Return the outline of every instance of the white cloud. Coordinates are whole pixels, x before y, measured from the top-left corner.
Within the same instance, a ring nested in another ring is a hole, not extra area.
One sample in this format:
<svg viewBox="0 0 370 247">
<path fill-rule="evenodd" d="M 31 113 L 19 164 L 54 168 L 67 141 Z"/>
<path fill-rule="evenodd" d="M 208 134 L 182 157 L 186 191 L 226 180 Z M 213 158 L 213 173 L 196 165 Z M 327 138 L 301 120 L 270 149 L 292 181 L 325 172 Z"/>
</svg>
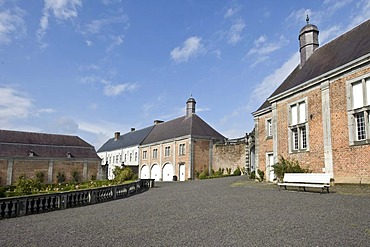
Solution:
<svg viewBox="0 0 370 247">
<path fill-rule="evenodd" d="M 203 44 L 201 42 L 201 38 L 197 37 L 198 36 L 194 36 L 189 38 L 185 41 L 181 47 L 177 47 L 172 50 L 170 54 L 172 60 L 178 63 L 185 62 L 187 62 L 191 57 L 195 57 L 199 54 L 205 51 L 204 48 Z"/>
<path fill-rule="evenodd" d="M 37 31 L 37 36 L 40 42 L 44 36 L 49 25 L 49 21 L 50 13 L 52 13 L 56 19 L 56 20 L 61 22 L 64 21 L 76 18 L 78 15 L 78 8 L 82 7 L 82 0 L 45 0 L 44 3 L 43 14 L 40 20 L 40 25 L 38 30 Z"/>
<path fill-rule="evenodd" d="M 37 112 L 42 113 L 53 113 L 57 111 L 51 108 L 44 108 L 42 109 L 41 109 Z"/>
<path fill-rule="evenodd" d="M 87 46 L 91 47 L 91 45 L 92 47 L 94 43 L 90 40 L 86 40 L 85 42 Z"/>
<path fill-rule="evenodd" d="M 237 12 L 238 10 L 235 8 L 232 7 L 228 9 L 225 14 L 224 17 L 225 18 L 233 17 Z"/>
<path fill-rule="evenodd" d="M 108 47 L 107 50 L 108 53 L 117 46 L 121 45 L 123 42 L 124 35 L 123 37 L 123 35 L 119 35 L 117 36 L 113 36 L 111 37 L 113 41 L 112 42 Z"/>
<path fill-rule="evenodd" d="M 7 87 L 0 87 L 0 124 L 4 124 L 14 119 L 27 118 L 31 112 L 31 108 L 33 107 L 33 100 L 25 95 L 24 93 L 18 91 L 13 88 Z"/>
<path fill-rule="evenodd" d="M 251 49 L 249 51 L 247 55 L 257 54 L 260 55 L 266 55 L 271 53 L 281 48 L 289 43 L 287 39 L 282 35 L 280 36 L 278 40 L 270 42 L 267 42 L 267 38 L 264 34 L 263 36 L 261 36 L 256 40 L 254 42 L 254 47 Z"/>
<path fill-rule="evenodd" d="M 238 19 L 233 22 L 233 23 L 227 34 L 228 38 L 228 43 L 234 45 L 238 43 L 241 39 L 241 35 L 246 25 L 242 19 Z"/>
<path fill-rule="evenodd" d="M 91 34 L 99 34 L 108 29 L 109 30 L 111 29 L 107 28 L 107 27 L 113 24 L 120 24 L 124 23 L 128 24 L 123 28 L 127 28 L 129 26 L 128 22 L 128 18 L 127 15 L 121 14 L 119 15 L 121 16 L 114 16 L 107 18 L 97 19 L 93 20 L 89 23 L 84 26 L 82 26 L 80 32 L 86 35 Z"/>
<path fill-rule="evenodd" d="M 57 119 L 53 125 L 53 132 L 69 134 L 76 134 L 79 128 L 79 124 L 74 120 L 70 117 L 62 116 Z"/>
<path fill-rule="evenodd" d="M 25 11 L 19 8 L 15 8 L 13 11 L 9 10 L 7 10 L 0 12 L 0 44 L 9 44 L 14 38 L 18 38 L 23 36 L 26 32 L 26 27 L 23 18 Z"/>
<path fill-rule="evenodd" d="M 116 84 L 106 83 L 105 87 L 104 88 L 104 95 L 109 96 L 116 96 L 121 94 L 125 92 L 131 92 L 137 89 L 138 85 L 134 83 L 130 83 Z"/>
</svg>

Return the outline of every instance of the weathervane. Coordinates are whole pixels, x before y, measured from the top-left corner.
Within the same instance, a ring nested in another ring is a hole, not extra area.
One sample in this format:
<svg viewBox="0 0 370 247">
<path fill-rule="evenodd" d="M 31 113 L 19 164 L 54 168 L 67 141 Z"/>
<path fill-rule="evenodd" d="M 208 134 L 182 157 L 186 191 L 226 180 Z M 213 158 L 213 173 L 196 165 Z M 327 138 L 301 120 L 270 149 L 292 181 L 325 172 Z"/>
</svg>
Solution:
<svg viewBox="0 0 370 247">
<path fill-rule="evenodd" d="M 307 13 L 306 22 L 308 25 L 309 23 L 309 17 Z"/>
</svg>

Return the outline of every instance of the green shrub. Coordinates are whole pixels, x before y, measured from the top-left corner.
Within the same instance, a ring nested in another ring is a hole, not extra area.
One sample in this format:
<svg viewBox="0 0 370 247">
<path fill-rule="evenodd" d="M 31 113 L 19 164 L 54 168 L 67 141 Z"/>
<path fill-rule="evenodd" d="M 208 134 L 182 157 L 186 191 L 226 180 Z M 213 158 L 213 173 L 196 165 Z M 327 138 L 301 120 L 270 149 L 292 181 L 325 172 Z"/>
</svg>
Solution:
<svg viewBox="0 0 370 247">
<path fill-rule="evenodd" d="M 264 180 L 264 176 L 265 174 L 262 170 L 258 169 L 257 172 L 259 176 L 259 180 L 262 181 Z"/>
<path fill-rule="evenodd" d="M 76 183 L 77 182 L 79 181 L 79 175 L 78 171 L 72 171 L 71 176 L 72 174 L 72 181 Z"/>
<path fill-rule="evenodd" d="M 241 175 L 241 171 L 239 167 L 239 166 L 234 170 L 233 175 L 236 176 L 240 176 Z"/>
<path fill-rule="evenodd" d="M 122 168 L 117 166 L 113 171 L 114 176 L 114 182 L 117 183 L 123 183 L 124 181 L 131 180 L 133 179 L 134 175 L 132 171 L 129 167 Z"/>
<path fill-rule="evenodd" d="M 40 182 L 41 184 L 44 183 L 45 175 L 43 172 L 37 172 L 36 175 L 36 180 Z"/>
<path fill-rule="evenodd" d="M 209 175 L 208 170 L 206 170 L 202 171 L 199 175 L 199 179 L 206 179 Z"/>
<path fill-rule="evenodd" d="M 194 174 L 195 172 L 195 176 L 198 180 L 199 178 L 200 172 L 198 170 L 195 170 Z"/>
<path fill-rule="evenodd" d="M 255 179 L 256 178 L 255 171 L 254 171 L 250 173 L 249 178 L 251 179 Z"/>
<path fill-rule="evenodd" d="M 40 191 L 42 188 L 42 184 L 39 180 L 35 179 L 26 179 L 26 177 L 24 176 L 20 176 L 16 184 L 16 188 L 15 190 L 16 192 L 20 192 L 21 194 L 26 195 L 32 194 L 33 191 Z"/>
<path fill-rule="evenodd" d="M 66 178 L 64 173 L 58 172 L 56 176 L 57 180 L 58 183 L 62 183 L 65 182 Z"/>
<path fill-rule="evenodd" d="M 293 159 L 286 159 L 282 156 L 280 156 L 279 161 L 279 162 L 274 165 L 273 166 L 274 170 L 274 174 L 275 174 L 278 180 L 278 181 L 282 181 L 285 173 L 309 173 L 310 171 L 309 169 L 305 169 L 300 166 L 298 161 Z"/>
<path fill-rule="evenodd" d="M 226 171 L 227 175 L 231 175 L 231 168 L 226 168 Z"/>
</svg>

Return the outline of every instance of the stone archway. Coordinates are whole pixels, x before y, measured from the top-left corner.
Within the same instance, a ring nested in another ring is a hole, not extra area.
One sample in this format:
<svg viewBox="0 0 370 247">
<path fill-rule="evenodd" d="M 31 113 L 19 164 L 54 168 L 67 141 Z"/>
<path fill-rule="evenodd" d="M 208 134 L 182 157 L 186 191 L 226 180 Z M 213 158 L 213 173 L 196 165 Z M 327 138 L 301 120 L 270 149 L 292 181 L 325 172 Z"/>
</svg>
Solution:
<svg viewBox="0 0 370 247">
<path fill-rule="evenodd" d="M 161 179 L 161 170 L 159 165 L 157 164 L 153 164 L 151 168 L 150 174 L 150 178 L 153 179 L 155 179 L 155 181 L 160 181 Z"/>
<path fill-rule="evenodd" d="M 145 165 L 143 165 L 140 170 L 140 178 L 143 179 L 149 179 L 150 177 L 150 171 L 149 166 Z"/>
<path fill-rule="evenodd" d="M 167 163 L 163 166 L 162 171 L 162 177 L 163 181 L 173 181 L 174 172 L 173 165 L 169 163 Z"/>
</svg>

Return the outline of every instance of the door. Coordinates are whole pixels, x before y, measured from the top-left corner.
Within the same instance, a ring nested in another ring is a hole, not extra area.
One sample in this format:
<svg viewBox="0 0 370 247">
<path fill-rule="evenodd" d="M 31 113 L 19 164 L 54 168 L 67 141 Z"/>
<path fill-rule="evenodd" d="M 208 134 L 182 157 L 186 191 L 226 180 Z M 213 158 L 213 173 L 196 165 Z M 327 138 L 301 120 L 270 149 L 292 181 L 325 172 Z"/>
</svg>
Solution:
<svg viewBox="0 0 370 247">
<path fill-rule="evenodd" d="M 275 178 L 273 166 L 274 164 L 274 157 L 272 153 L 270 154 L 268 154 L 267 157 L 268 166 L 267 167 L 268 181 L 273 182 Z"/>
<path fill-rule="evenodd" d="M 142 166 L 140 173 L 140 178 L 143 179 L 149 179 L 150 177 L 149 167 L 147 165 L 143 165 L 145 166 Z"/>
<path fill-rule="evenodd" d="M 185 181 L 185 164 L 180 164 L 179 167 L 179 181 Z"/>
<path fill-rule="evenodd" d="M 151 179 L 155 179 L 155 181 L 159 181 L 161 180 L 160 173 L 160 166 L 156 164 L 154 164 L 151 169 Z"/>
<path fill-rule="evenodd" d="M 167 163 L 167 164 L 164 165 L 163 170 L 163 181 L 173 181 L 173 168 L 172 164 Z"/>
</svg>

